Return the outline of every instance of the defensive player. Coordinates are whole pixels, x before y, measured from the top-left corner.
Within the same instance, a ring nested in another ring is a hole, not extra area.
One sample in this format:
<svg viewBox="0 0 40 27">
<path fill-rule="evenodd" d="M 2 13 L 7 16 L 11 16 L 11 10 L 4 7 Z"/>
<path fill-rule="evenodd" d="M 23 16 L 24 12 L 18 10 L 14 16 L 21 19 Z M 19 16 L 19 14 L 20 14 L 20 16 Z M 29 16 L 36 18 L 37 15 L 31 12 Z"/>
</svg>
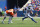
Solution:
<svg viewBox="0 0 40 27">
<path fill-rule="evenodd" d="M 25 8 L 26 12 L 25 16 L 26 17 L 22 18 L 22 22 L 24 19 L 29 17 L 30 19 L 36 23 L 37 23 L 30 15 L 31 12 L 33 15 L 32 11 L 32 9 L 33 11 L 32 6 L 28 6 L 27 8 L 26 6 L 26 10 Z"/>
<path fill-rule="evenodd" d="M 14 14 L 14 10 L 12 9 L 8 10 L 6 10 L 3 21 L 2 22 L 4 25 L 4 20 L 6 19 L 6 15 L 9 15 L 9 19 L 8 24 L 10 24 Z"/>
</svg>

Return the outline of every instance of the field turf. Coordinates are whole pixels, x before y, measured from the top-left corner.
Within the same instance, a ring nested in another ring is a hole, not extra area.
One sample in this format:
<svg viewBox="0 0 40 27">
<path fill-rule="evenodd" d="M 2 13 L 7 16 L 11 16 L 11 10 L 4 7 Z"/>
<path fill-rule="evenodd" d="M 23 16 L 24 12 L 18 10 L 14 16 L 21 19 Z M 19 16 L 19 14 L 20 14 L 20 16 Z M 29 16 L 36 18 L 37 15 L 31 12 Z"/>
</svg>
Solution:
<svg viewBox="0 0 40 27">
<path fill-rule="evenodd" d="M 37 23 L 33 22 L 30 18 L 26 18 L 23 22 L 22 19 L 24 17 L 15 17 L 12 19 L 13 23 L 8 24 L 8 19 L 10 18 L 7 17 L 4 22 L 6 24 L 2 24 L 2 22 L 1 24 L 3 17 L 0 17 L 0 27 L 40 27 L 40 17 L 34 17 L 33 19 L 39 23 Z"/>
</svg>

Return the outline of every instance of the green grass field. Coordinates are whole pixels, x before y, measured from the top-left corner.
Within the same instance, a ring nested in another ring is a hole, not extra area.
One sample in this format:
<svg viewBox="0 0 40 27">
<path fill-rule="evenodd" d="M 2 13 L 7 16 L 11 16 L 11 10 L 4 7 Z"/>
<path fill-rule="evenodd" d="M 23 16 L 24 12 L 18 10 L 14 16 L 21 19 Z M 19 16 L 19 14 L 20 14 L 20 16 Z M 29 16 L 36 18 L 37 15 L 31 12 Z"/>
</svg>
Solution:
<svg viewBox="0 0 40 27">
<path fill-rule="evenodd" d="M 40 27 L 40 16 L 39 18 L 37 17 L 32 18 L 39 23 L 37 23 L 33 22 L 30 18 L 28 18 L 23 21 L 22 20 L 23 17 L 15 17 L 12 19 L 13 23 L 9 24 L 8 23 L 8 19 L 10 18 L 6 18 L 4 22 L 6 24 L 2 24 L 2 22 L 1 24 L 3 17 L 1 18 L 0 16 L 0 27 Z"/>
</svg>

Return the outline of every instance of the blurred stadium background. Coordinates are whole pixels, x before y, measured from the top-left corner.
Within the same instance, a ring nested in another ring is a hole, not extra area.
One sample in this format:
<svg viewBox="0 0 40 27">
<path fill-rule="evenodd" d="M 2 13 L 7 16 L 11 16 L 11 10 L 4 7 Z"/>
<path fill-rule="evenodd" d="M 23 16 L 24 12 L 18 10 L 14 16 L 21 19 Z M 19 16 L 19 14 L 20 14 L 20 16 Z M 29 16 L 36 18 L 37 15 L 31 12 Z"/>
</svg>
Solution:
<svg viewBox="0 0 40 27">
<path fill-rule="evenodd" d="M 16 9 L 20 9 L 28 0 L 0 0 L 0 7 L 2 10 L 3 15 L 4 14 L 5 10 L 8 10 L 12 8 L 16 10 Z M 32 4 L 34 10 L 32 15 L 31 13 L 31 16 L 38 16 L 39 18 L 40 14 L 40 0 L 32 0 L 31 4 Z M 16 15 L 13 16 L 18 17 L 16 16 L 20 17 L 23 17 L 24 16 L 23 11 L 17 11 Z M 8 9 L 5 9 L 6 8 Z M 25 11 L 24 12 L 25 14 Z M 21 13 L 21 14 L 20 15 L 20 13 Z"/>
</svg>

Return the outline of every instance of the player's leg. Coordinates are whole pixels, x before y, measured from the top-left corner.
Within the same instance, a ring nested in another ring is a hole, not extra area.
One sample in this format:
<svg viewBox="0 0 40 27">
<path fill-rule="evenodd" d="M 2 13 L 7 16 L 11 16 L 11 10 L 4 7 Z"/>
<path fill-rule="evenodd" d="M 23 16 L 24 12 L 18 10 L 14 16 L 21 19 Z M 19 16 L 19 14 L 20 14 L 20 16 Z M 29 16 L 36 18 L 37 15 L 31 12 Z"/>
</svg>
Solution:
<svg viewBox="0 0 40 27">
<path fill-rule="evenodd" d="M 29 17 L 25 17 L 21 19 L 23 20 L 22 21 L 27 18 Z"/>
<path fill-rule="evenodd" d="M 27 14 L 26 13 L 24 18 L 22 18 L 22 21 L 27 18 L 28 18 Z"/>
<path fill-rule="evenodd" d="M 9 18 L 8 24 L 10 24 L 12 20 L 13 17 L 11 15 Z"/>
<path fill-rule="evenodd" d="M 11 22 L 12 23 L 13 23 L 12 20 L 13 16 L 12 15 Z"/>
<path fill-rule="evenodd" d="M 4 21 L 6 18 L 6 11 L 4 14 L 4 18 L 3 18 L 2 22 L 4 25 Z"/>
<path fill-rule="evenodd" d="M 11 23 L 14 23 L 12 21 L 12 17 L 11 19 Z"/>
<path fill-rule="evenodd" d="M 29 18 L 36 23 L 38 23 L 31 17 L 28 13 Z"/>
</svg>

